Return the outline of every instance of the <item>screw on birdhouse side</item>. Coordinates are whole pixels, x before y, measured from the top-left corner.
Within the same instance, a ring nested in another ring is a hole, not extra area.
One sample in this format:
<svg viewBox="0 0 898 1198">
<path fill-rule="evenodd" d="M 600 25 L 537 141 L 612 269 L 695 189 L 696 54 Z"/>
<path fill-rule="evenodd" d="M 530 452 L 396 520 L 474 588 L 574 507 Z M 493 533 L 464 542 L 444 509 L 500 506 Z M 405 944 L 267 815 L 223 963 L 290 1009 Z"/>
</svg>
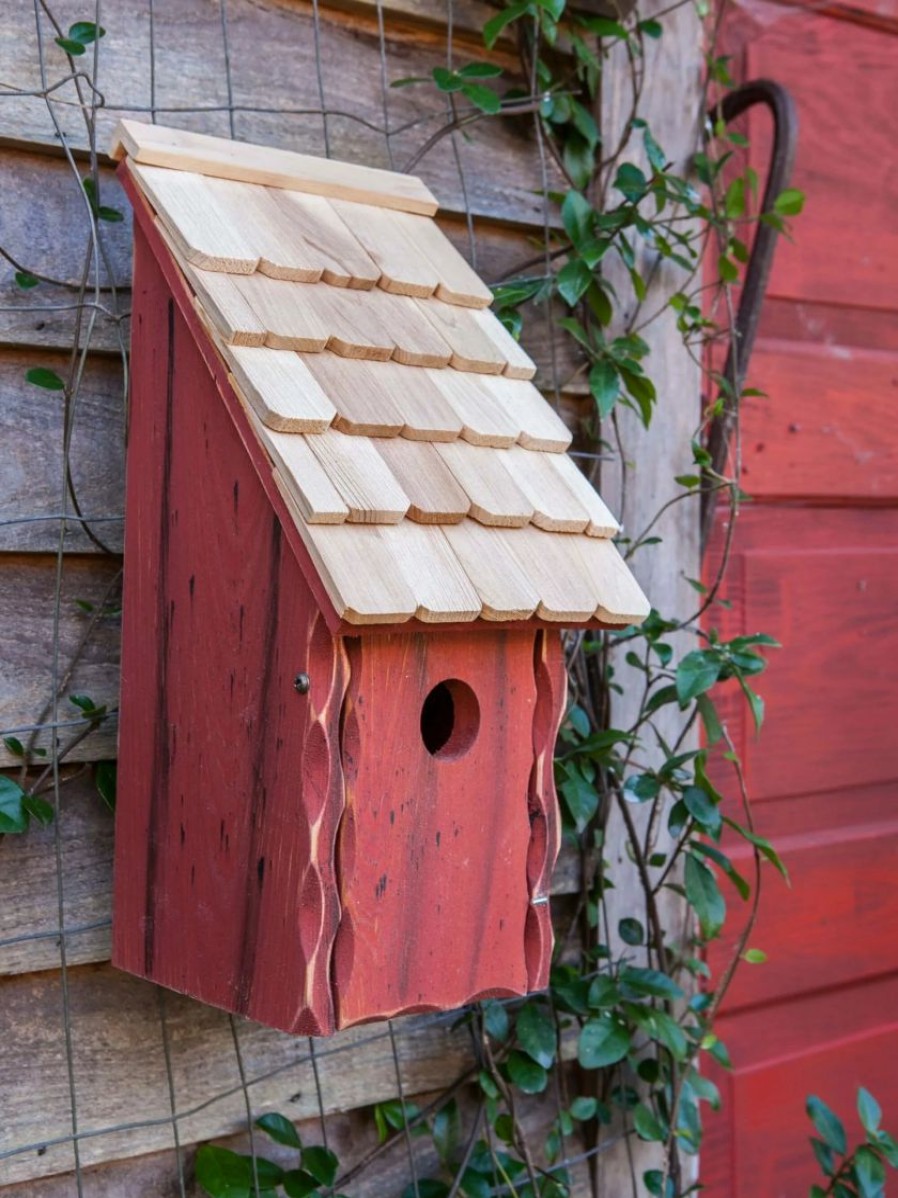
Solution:
<svg viewBox="0 0 898 1198">
<path fill-rule="evenodd" d="M 297 674 L 294 680 L 294 688 L 299 694 L 304 695 L 309 692 L 311 683 L 310 676 L 306 673 L 302 672 Z"/>
</svg>

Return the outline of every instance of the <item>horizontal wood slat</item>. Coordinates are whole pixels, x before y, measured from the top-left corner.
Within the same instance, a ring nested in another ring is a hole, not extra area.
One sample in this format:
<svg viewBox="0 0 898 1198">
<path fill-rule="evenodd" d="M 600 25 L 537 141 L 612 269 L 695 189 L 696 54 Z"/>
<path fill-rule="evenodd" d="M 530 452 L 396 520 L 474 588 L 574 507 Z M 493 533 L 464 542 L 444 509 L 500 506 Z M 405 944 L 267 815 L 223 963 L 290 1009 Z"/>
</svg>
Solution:
<svg viewBox="0 0 898 1198">
<path fill-rule="evenodd" d="M 390 137 L 393 165 L 400 169 L 447 120 L 444 96 L 428 84 L 395 90 L 388 84 L 409 74 L 409 53 L 413 56 L 415 73 L 429 78 L 432 68 L 445 65 L 445 34 L 409 37 L 408 25 L 398 28 L 388 12 L 384 18 L 386 97 L 382 86 L 381 57 L 374 6 L 361 26 L 336 15 L 316 22 L 311 9 L 294 5 L 262 8 L 248 0 L 235 0 L 228 7 L 229 73 L 226 68 L 220 16 L 200 0 L 188 0 L 154 13 L 156 120 L 215 136 L 228 137 L 229 80 L 235 104 L 234 125 L 236 138 L 318 156 L 330 155 L 348 162 L 390 169 L 391 160 L 383 130 L 385 97 L 391 129 L 403 130 Z M 472 213 L 542 226 L 543 205 L 533 186 L 542 177 L 537 150 L 507 121 L 482 121 L 473 130 L 471 143 L 458 142 L 464 187 L 450 139 L 446 137 L 414 168 L 443 206 L 463 213 L 466 193 Z M 107 103 L 97 111 L 97 142 L 105 150 L 118 117 L 150 120 L 150 47 L 143 0 L 122 0 L 104 23 L 108 35 L 100 42 L 98 86 Z M 8 35 L 0 45 L 0 78 L 27 92 L 40 88 L 32 11 L 22 7 L 8 14 Z M 58 136 L 41 97 L 9 94 L 0 112 L 0 135 L 58 145 Z M 70 146 L 87 148 L 84 122 L 77 107 L 59 106 L 55 111 Z M 44 34 L 48 71 L 55 81 L 70 70 L 48 24 Z M 320 60 L 324 107 L 329 110 L 326 140 L 316 56 Z M 76 100 L 70 85 L 55 93 L 58 99 Z M 529 132 L 533 117 L 515 118 Z M 548 186 L 561 187 L 560 181 L 551 170 Z"/>
</svg>

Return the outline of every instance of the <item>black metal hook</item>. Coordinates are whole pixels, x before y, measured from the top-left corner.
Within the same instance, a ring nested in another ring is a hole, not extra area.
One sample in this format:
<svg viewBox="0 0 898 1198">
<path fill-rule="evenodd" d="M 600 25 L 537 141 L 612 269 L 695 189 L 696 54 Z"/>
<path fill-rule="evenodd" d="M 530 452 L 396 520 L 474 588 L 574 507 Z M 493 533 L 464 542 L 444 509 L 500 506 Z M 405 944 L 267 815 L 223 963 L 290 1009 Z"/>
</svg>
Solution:
<svg viewBox="0 0 898 1198">
<path fill-rule="evenodd" d="M 778 229 L 761 221 L 758 226 L 748 263 L 724 370 L 724 378 L 729 381 L 732 391 L 721 392 L 721 410 L 710 425 L 706 444 L 711 460 L 702 494 L 701 527 L 701 551 L 707 547 L 713 523 L 717 488 L 713 487 L 713 475 L 721 475 L 725 471 L 731 433 L 738 414 L 739 400 L 755 341 L 778 238 Z M 788 184 L 793 170 L 798 134 L 798 113 L 793 97 L 783 85 L 767 80 L 757 80 L 745 84 L 726 95 L 708 114 L 714 124 L 720 120 L 729 123 L 757 104 L 765 105 L 773 116 L 774 138 L 761 211 L 771 212 L 775 198 Z"/>
</svg>

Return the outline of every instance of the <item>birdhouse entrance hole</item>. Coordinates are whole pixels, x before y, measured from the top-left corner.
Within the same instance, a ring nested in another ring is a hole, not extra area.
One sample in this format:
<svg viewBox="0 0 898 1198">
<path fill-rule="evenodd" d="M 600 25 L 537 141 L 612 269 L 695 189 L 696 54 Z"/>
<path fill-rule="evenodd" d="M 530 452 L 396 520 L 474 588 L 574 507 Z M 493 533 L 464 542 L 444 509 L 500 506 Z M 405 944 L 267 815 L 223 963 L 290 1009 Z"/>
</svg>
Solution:
<svg viewBox="0 0 898 1198">
<path fill-rule="evenodd" d="M 432 756 L 440 758 L 457 758 L 467 753 L 476 738 L 480 721 L 480 709 L 475 693 L 469 685 L 457 679 L 450 679 L 438 683 L 425 698 L 421 714 L 421 734 L 426 749 Z"/>
</svg>

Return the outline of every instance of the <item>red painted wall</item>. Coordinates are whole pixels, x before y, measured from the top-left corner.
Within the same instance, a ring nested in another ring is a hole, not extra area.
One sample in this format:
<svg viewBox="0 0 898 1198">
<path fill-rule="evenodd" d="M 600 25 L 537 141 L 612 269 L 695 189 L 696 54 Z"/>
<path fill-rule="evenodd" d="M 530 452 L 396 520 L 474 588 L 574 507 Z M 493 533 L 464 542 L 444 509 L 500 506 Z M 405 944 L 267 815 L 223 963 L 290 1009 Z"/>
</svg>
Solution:
<svg viewBox="0 0 898 1198">
<path fill-rule="evenodd" d="M 886 1126 L 898 1126 L 898 721 L 898 184 L 898 3 L 873 3 L 802 8 L 756 3 L 734 13 L 729 32 L 740 76 L 773 78 L 791 87 L 802 118 L 795 183 L 807 193 L 806 211 L 795 224 L 795 244 L 780 247 L 749 382 L 769 394 L 746 405 L 743 486 L 756 500 L 739 516 L 729 589 L 735 607 L 722 617 L 731 633 L 763 630 L 783 641 L 759 687 L 768 702 L 767 724 L 759 742 L 741 715 L 730 724 L 744 756 L 759 830 L 774 840 L 793 875 L 791 892 L 770 871 L 753 944 L 769 953 L 767 965 L 742 967 L 718 1028 L 729 1047 L 735 1070 L 723 1078 L 724 1112 L 710 1117 L 702 1167 L 710 1198 L 804 1198 L 814 1174 L 803 1102 L 814 1092 L 845 1113 L 853 1131 L 856 1087 L 866 1084 L 883 1104 Z M 760 171 L 769 134 L 764 116 L 750 130 Z M 719 969 L 735 934 L 710 959 Z"/>
</svg>

